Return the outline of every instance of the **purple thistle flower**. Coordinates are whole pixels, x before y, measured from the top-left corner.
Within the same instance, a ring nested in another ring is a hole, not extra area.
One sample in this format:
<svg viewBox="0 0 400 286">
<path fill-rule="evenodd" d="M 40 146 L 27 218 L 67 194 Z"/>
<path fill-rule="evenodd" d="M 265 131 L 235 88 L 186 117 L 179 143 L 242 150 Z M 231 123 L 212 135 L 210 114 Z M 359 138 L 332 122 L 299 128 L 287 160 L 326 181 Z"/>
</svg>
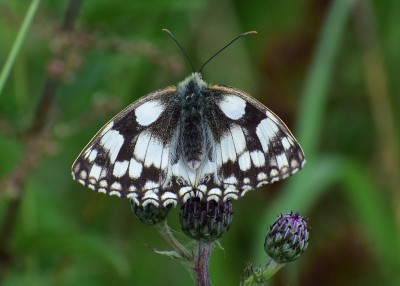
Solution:
<svg viewBox="0 0 400 286">
<path fill-rule="evenodd" d="M 139 206 L 134 203 L 132 199 L 131 201 L 131 207 L 134 213 L 139 219 L 142 223 L 149 225 L 154 225 L 159 223 L 165 220 L 171 207 L 171 205 L 170 205 L 166 207 L 162 206 L 158 206 L 158 207 L 152 204 L 149 204 L 145 206 Z"/>
<path fill-rule="evenodd" d="M 204 201 L 197 198 L 191 198 L 181 206 L 180 213 L 180 221 L 183 232 L 188 236 L 193 239 L 204 242 L 211 242 L 221 237 L 226 232 L 227 232 L 232 221 L 232 201 L 221 202 L 217 202 L 213 200 L 209 201 Z"/>
<path fill-rule="evenodd" d="M 292 212 L 284 215 L 280 215 L 270 227 L 267 233 L 264 245 L 264 248 L 267 254 L 278 263 L 284 263 L 296 260 L 302 255 L 307 248 L 309 237 L 309 232 L 306 221 L 297 213 L 293 214 Z"/>
</svg>

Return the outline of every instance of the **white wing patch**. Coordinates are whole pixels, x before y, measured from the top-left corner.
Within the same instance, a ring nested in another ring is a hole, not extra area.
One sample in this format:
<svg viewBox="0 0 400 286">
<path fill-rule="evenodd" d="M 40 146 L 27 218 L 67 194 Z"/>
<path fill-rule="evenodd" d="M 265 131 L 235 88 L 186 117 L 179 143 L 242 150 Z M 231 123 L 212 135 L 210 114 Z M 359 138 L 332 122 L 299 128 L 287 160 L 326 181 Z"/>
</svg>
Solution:
<svg viewBox="0 0 400 286">
<path fill-rule="evenodd" d="M 143 167 L 142 163 L 138 162 L 135 158 L 131 158 L 129 166 L 129 177 L 133 178 L 131 179 L 136 179 L 140 177 L 143 169 Z"/>
<path fill-rule="evenodd" d="M 162 142 L 157 139 L 157 138 L 153 136 L 149 142 L 147 147 L 145 160 L 144 163 L 145 167 L 149 167 L 152 165 L 157 166 L 155 167 L 160 167 L 162 159 L 163 151 L 163 146 Z M 136 143 L 139 144 L 139 142 Z"/>
<path fill-rule="evenodd" d="M 231 135 L 234 142 L 234 145 L 236 154 L 241 154 L 245 149 L 246 151 L 246 142 L 245 135 L 241 127 L 237 125 L 233 125 L 235 126 L 231 126 L 230 129 Z"/>
<path fill-rule="evenodd" d="M 89 155 L 88 158 L 89 162 L 92 162 L 96 159 L 98 152 L 97 150 L 92 150 Z"/>
<path fill-rule="evenodd" d="M 251 167 L 250 152 L 248 151 L 244 151 L 239 157 L 238 161 L 240 170 L 242 171 L 246 171 L 250 169 Z"/>
<path fill-rule="evenodd" d="M 255 167 L 261 167 L 265 166 L 265 158 L 264 153 L 259 150 L 255 150 L 250 153 L 251 159 Z"/>
<path fill-rule="evenodd" d="M 222 154 L 222 162 L 225 163 L 229 161 L 233 161 L 232 162 L 236 161 L 236 155 L 235 144 L 232 136 L 230 132 L 227 132 L 222 138 L 220 143 Z"/>
<path fill-rule="evenodd" d="M 118 131 L 114 130 L 110 130 L 105 133 L 100 142 L 100 143 L 103 147 L 104 148 L 109 151 L 109 155 L 111 163 L 114 163 L 122 146 L 124 143 L 124 138 Z"/>
<path fill-rule="evenodd" d="M 153 100 L 144 103 L 135 109 L 136 121 L 142 126 L 147 126 L 153 123 L 160 117 L 165 108 L 166 107 L 157 100 Z"/>
<path fill-rule="evenodd" d="M 228 95 L 230 94 L 223 96 L 223 98 L 218 104 L 219 107 L 227 117 L 231 119 L 236 120 L 240 119 L 245 113 L 246 101 L 239 97 L 234 95 Z"/>
<path fill-rule="evenodd" d="M 134 152 L 134 156 L 139 160 L 143 162 L 144 162 L 148 146 L 151 139 L 151 134 L 146 131 L 144 131 L 139 134 L 139 135 L 136 142 Z"/>
<path fill-rule="evenodd" d="M 277 164 L 279 169 L 281 169 L 285 167 L 289 167 L 289 164 L 286 156 L 285 153 L 283 153 L 281 154 L 276 156 Z"/>
<path fill-rule="evenodd" d="M 129 161 L 124 161 L 120 162 L 118 161 L 114 163 L 113 175 L 118 178 L 119 178 L 125 175 L 128 169 L 129 163 Z"/>
<path fill-rule="evenodd" d="M 89 178 L 94 178 L 95 180 L 99 180 L 100 178 L 100 176 L 102 169 L 101 167 L 95 164 L 94 163 L 91 169 L 89 174 Z"/>
</svg>

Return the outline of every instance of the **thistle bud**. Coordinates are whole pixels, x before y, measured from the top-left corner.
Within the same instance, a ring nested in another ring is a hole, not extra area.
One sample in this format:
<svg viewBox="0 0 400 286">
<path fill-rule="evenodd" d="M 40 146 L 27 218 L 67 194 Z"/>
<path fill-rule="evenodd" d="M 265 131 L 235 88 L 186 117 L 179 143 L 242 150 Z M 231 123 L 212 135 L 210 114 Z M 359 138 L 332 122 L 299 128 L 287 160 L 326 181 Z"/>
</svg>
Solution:
<svg viewBox="0 0 400 286">
<path fill-rule="evenodd" d="M 264 248 L 267 254 L 278 263 L 284 263 L 296 260 L 304 253 L 308 246 L 309 234 L 306 221 L 297 213 L 293 214 L 292 212 L 284 215 L 280 215 L 270 227 L 267 233 L 264 245 Z"/>
<path fill-rule="evenodd" d="M 166 219 L 168 212 L 171 207 L 171 205 L 166 206 L 168 207 L 160 206 L 156 206 L 152 204 L 148 204 L 145 206 L 139 206 L 135 204 L 133 200 L 131 200 L 131 206 L 134 213 L 139 219 L 142 223 L 149 225 L 153 225 L 157 224 Z"/>
<path fill-rule="evenodd" d="M 198 198 L 191 198 L 181 206 L 180 213 L 180 221 L 183 232 L 190 238 L 204 242 L 211 242 L 221 237 L 226 232 L 227 232 L 232 221 L 232 202 L 230 201 L 223 202 L 209 201 L 203 201 Z"/>
</svg>

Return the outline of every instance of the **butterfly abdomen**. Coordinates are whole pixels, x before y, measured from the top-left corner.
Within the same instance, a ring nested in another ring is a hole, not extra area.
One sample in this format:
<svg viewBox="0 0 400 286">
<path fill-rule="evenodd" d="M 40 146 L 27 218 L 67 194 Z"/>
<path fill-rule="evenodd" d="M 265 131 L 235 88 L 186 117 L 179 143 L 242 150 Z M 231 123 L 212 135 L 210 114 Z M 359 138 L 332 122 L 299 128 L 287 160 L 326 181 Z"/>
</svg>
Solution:
<svg viewBox="0 0 400 286">
<path fill-rule="evenodd" d="M 185 118 L 182 125 L 181 140 L 182 152 L 186 161 L 191 169 L 195 170 L 199 167 L 204 158 L 205 150 L 205 145 L 204 147 L 205 139 L 204 129 L 201 117 L 198 113 L 197 115 L 191 115 Z"/>
<path fill-rule="evenodd" d="M 207 142 L 205 129 L 206 129 L 204 117 L 204 110 L 207 109 L 207 94 L 204 93 L 205 85 L 203 81 L 195 76 L 194 76 L 181 88 L 178 86 L 181 108 L 181 130 L 180 134 L 181 150 L 183 156 L 188 166 L 194 170 L 198 169 L 204 159 L 206 152 L 206 148 L 205 143 Z"/>
</svg>

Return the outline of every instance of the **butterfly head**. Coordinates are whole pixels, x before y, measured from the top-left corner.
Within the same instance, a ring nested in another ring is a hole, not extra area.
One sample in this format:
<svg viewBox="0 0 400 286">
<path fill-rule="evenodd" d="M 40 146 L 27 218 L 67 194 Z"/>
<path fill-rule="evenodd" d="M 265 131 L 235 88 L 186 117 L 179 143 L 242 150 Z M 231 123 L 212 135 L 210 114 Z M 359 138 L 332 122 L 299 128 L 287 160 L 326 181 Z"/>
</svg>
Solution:
<svg viewBox="0 0 400 286">
<path fill-rule="evenodd" d="M 200 94 L 207 86 L 207 82 L 203 81 L 201 73 L 198 72 L 194 72 L 184 80 L 178 84 L 177 89 L 178 93 L 187 95 L 194 94 Z"/>
</svg>

